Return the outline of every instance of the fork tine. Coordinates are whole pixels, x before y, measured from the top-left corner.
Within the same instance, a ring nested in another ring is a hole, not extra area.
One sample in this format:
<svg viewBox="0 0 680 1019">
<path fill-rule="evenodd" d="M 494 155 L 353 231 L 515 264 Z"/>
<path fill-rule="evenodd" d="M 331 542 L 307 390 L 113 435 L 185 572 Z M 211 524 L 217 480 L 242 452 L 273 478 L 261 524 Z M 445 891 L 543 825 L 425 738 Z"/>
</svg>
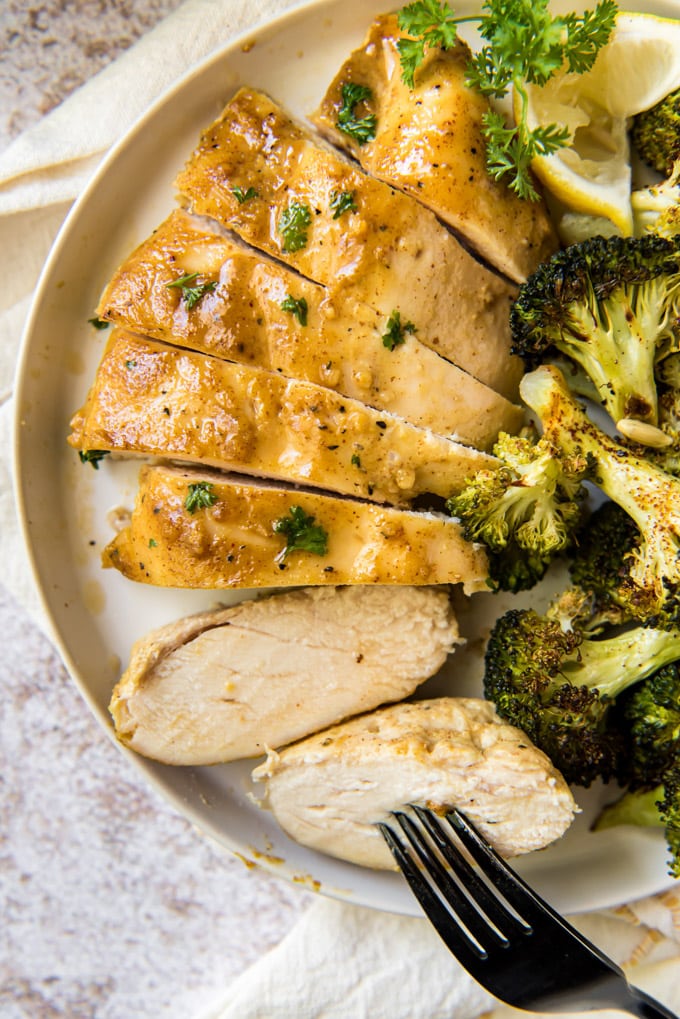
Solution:
<svg viewBox="0 0 680 1019">
<path fill-rule="evenodd" d="M 458 810 L 454 809 L 446 814 L 446 819 L 453 828 L 464 846 L 493 884 L 524 920 L 530 924 L 532 918 L 540 917 L 548 913 L 564 925 L 564 920 L 557 914 L 510 868 L 499 854 L 493 849 L 468 818 Z"/>
<path fill-rule="evenodd" d="M 438 896 L 429 884 L 409 854 L 387 824 L 378 821 L 378 826 L 400 869 L 427 916 L 449 949 L 464 966 L 474 972 L 478 964 L 487 957 L 487 953 L 467 935 L 465 931 L 455 921 Z"/>
<path fill-rule="evenodd" d="M 505 934 L 531 934 L 531 927 L 518 919 L 489 889 L 451 840 L 449 835 L 442 829 L 439 818 L 431 812 L 416 805 L 411 805 L 414 811 L 435 842 L 446 861 L 484 913 L 495 926 Z"/>
<path fill-rule="evenodd" d="M 429 875 L 441 893 L 454 910 L 457 917 L 472 937 L 485 949 L 489 937 L 501 947 L 507 946 L 508 940 L 499 925 L 492 926 L 484 913 L 477 909 L 465 892 L 435 856 L 418 828 L 407 814 L 400 812 L 393 812 L 395 817 L 408 841 L 420 859 Z"/>
<path fill-rule="evenodd" d="M 430 921 L 451 952 L 468 971 L 473 973 L 488 960 L 488 953 L 482 945 L 474 940 L 447 908 L 445 904 L 430 885 L 410 853 L 399 840 L 388 825 L 379 823 L 379 827 L 399 866 L 401 871 Z"/>
</svg>

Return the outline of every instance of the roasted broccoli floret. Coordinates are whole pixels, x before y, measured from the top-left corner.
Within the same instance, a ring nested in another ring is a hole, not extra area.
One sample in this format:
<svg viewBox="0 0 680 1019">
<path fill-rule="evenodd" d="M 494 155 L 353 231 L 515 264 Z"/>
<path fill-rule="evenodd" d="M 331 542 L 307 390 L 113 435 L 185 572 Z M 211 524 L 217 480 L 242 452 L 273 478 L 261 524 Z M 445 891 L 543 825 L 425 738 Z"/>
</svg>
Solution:
<svg viewBox="0 0 680 1019">
<path fill-rule="evenodd" d="M 648 608 L 644 597 L 639 611 L 634 600 L 636 592 L 627 581 L 627 560 L 634 552 L 640 542 L 640 531 L 631 517 L 618 504 L 607 500 L 595 510 L 577 533 L 569 563 L 570 576 L 577 588 L 589 593 L 593 598 L 591 614 L 595 612 L 607 618 L 609 622 L 622 624 L 630 620 L 645 620 Z"/>
<path fill-rule="evenodd" d="M 627 735 L 631 753 L 631 785 L 636 788 L 650 788 L 662 782 L 667 772 L 676 765 L 680 766 L 680 668 L 676 661 L 660 669 L 634 688 L 626 692 L 617 705 L 617 711 Z"/>
<path fill-rule="evenodd" d="M 639 539 L 623 558 L 619 571 L 617 604 L 626 605 L 635 618 L 651 622 L 658 616 L 663 616 L 663 625 L 672 625 L 680 620 L 680 480 L 646 459 L 637 456 L 596 427 L 570 393 L 562 375 L 554 367 L 544 366 L 524 376 L 520 388 L 524 401 L 539 417 L 544 429 L 543 438 L 548 440 L 565 455 L 588 457 L 595 466 L 590 479 L 632 519 L 639 532 Z"/>
<path fill-rule="evenodd" d="M 636 235 L 640 236 L 646 233 L 656 233 L 670 240 L 680 235 L 680 155 L 671 167 L 669 177 L 658 184 L 632 191 L 631 200 Z"/>
<path fill-rule="evenodd" d="M 485 655 L 484 693 L 504 719 L 524 730 L 529 738 L 546 753 L 569 782 L 587 786 L 597 777 L 628 781 L 630 763 L 621 726 L 617 724 L 612 708 L 616 699 L 624 690 L 680 657 L 680 630 L 668 631 L 639 626 L 607 638 L 593 640 L 576 627 L 564 630 L 558 620 L 541 615 L 533 610 L 510 610 L 496 622 L 489 639 Z"/>
<path fill-rule="evenodd" d="M 631 129 L 631 139 L 634 147 L 643 160 L 662 174 L 668 173 L 670 165 L 680 154 L 680 89 L 676 89 L 648 110 L 641 112 L 634 117 Z"/>
<path fill-rule="evenodd" d="M 619 627 L 631 621 L 630 616 L 610 599 L 598 595 L 594 590 L 583 588 L 576 584 L 568 588 L 551 603 L 546 612 L 547 618 L 556 620 L 564 630 L 577 629 L 590 638 L 614 627 Z"/>
<path fill-rule="evenodd" d="M 594 383 L 600 400 L 615 422 L 631 418 L 657 425 L 658 407 L 655 367 L 658 357 L 680 347 L 676 320 L 680 311 L 680 244 L 652 234 L 639 238 L 595 237 L 564 249 L 540 266 L 522 286 L 510 313 L 514 353 L 523 357 L 528 370 L 549 359 L 555 350 L 578 363 Z"/>
<path fill-rule="evenodd" d="M 616 703 L 614 711 L 622 728 L 630 762 L 630 787 L 618 801 L 605 808 L 595 824 L 596 829 L 622 824 L 664 826 L 670 853 L 670 873 L 680 878 L 680 667 L 676 661 L 665 666 L 622 694 Z"/>
<path fill-rule="evenodd" d="M 581 503 L 586 494 L 581 482 L 588 472 L 589 464 L 586 458 L 562 454 L 548 439 L 501 433 L 492 453 L 502 461 L 499 470 L 479 470 L 459 493 L 447 501 L 449 513 L 460 518 L 467 540 L 485 543 L 490 553 L 491 580 L 496 588 L 516 591 L 530 588 L 542 577 L 551 561 L 568 546 L 581 518 Z"/>
<path fill-rule="evenodd" d="M 594 823 L 594 831 L 624 824 L 629 824 L 648 827 L 664 827 L 669 853 L 669 873 L 676 878 L 680 878 L 680 764 L 667 773 L 664 783 L 650 789 L 628 789 L 618 800 L 604 808 Z"/>
</svg>

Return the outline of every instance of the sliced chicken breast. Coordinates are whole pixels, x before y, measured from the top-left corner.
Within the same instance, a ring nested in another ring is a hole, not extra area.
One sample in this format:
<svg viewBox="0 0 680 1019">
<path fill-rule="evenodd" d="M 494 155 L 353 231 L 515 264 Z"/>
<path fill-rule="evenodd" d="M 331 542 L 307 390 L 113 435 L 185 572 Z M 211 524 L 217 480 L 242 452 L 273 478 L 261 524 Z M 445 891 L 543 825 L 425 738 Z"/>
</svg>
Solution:
<svg viewBox="0 0 680 1019">
<path fill-rule="evenodd" d="M 110 708 L 119 740 L 146 756 L 173 765 L 206 765 L 258 756 L 353 715 L 411 695 L 420 684 L 439 670 L 459 640 L 457 625 L 445 589 L 408 587 L 335 587 L 298 590 L 184 618 L 149 634 L 133 646 L 130 663 L 113 692 Z"/>
<path fill-rule="evenodd" d="M 462 39 L 449 49 L 430 47 L 416 72 L 412 90 L 403 82 L 397 43 L 402 36 L 395 14 L 386 14 L 373 21 L 363 45 L 352 53 L 336 76 L 312 119 L 327 138 L 354 156 L 369 173 L 418 199 L 448 224 L 487 261 L 511 279 L 521 282 L 558 248 L 558 241 L 544 202 L 522 200 L 503 182 L 492 179 L 486 168 L 486 143 L 482 132 L 483 118 L 490 108 L 488 99 L 465 84 L 465 74 L 472 54 Z M 370 88 L 371 99 L 362 104 L 360 112 L 375 116 L 375 136 L 362 143 L 338 127 L 340 111 L 344 108 L 343 87 L 352 82 Z"/>
<path fill-rule="evenodd" d="M 396 417 L 340 396 L 331 390 L 249 366 L 243 366 L 166 345 L 116 329 L 109 342 L 83 409 L 74 416 L 69 441 L 75 448 L 151 454 L 300 483 L 395 504 L 404 504 L 426 491 L 446 497 L 461 487 L 467 477 L 484 466 L 495 467 L 496 459 Z"/>
<path fill-rule="evenodd" d="M 287 377 L 315 383 L 481 449 L 490 449 L 500 431 L 514 433 L 522 426 L 523 410 L 422 344 L 412 333 L 404 332 L 401 342 L 390 348 L 384 316 L 349 295 L 331 295 L 328 290 L 217 232 L 207 222 L 177 210 L 119 267 L 103 294 L 96 314 L 138 333 L 236 362 L 277 371 Z M 176 281 L 188 278 L 188 286 L 205 288 L 198 302 L 187 301 Z"/>
<path fill-rule="evenodd" d="M 411 198 L 364 174 L 358 167 L 318 141 L 311 132 L 294 121 L 267 96 L 251 89 L 240 89 L 218 120 L 203 133 L 198 147 L 175 184 L 194 212 L 210 215 L 252 244 L 336 293 L 339 289 L 374 308 L 387 320 L 398 310 L 404 325 L 411 323 L 419 340 L 513 401 L 523 369 L 520 358 L 510 356 L 509 309 L 517 290 L 472 257 L 430 211 Z M 336 218 L 337 203 L 342 196 L 353 205 Z"/>
<path fill-rule="evenodd" d="M 103 565 L 114 567 L 131 580 L 166 587 L 217 589 L 309 585 L 378 584 L 421 585 L 462 583 L 466 594 L 487 589 L 488 565 L 484 549 L 465 540 L 458 522 L 442 515 L 401 510 L 361 501 L 210 472 L 147 465 L 141 470 L 139 491 L 129 524 L 116 536 L 103 552 Z"/>
<path fill-rule="evenodd" d="M 330 728 L 277 752 L 271 751 L 266 762 L 253 771 L 253 779 L 266 782 L 266 802 L 287 835 L 310 848 L 371 868 L 395 869 L 393 858 L 375 825 L 380 821 L 389 821 L 391 812 L 411 804 L 422 805 L 443 813 L 454 806 L 462 810 L 501 854 L 508 857 L 540 849 L 562 836 L 569 826 L 577 809 L 569 788 L 546 756 L 531 744 L 524 733 L 500 719 L 489 701 L 453 697 L 389 706 Z"/>
</svg>

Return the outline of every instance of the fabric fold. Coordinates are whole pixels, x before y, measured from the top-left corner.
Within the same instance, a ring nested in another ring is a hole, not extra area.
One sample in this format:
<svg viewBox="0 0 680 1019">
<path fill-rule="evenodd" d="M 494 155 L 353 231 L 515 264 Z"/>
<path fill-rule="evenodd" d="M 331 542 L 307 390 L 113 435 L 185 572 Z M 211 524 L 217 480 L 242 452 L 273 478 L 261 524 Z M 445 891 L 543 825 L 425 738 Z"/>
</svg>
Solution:
<svg viewBox="0 0 680 1019">
<path fill-rule="evenodd" d="M 39 625 L 46 627 L 39 597 L 32 580 L 13 498 L 12 427 L 15 410 L 12 395 L 20 338 L 43 263 L 73 201 L 81 194 L 106 152 L 153 102 L 202 59 L 240 33 L 296 5 L 289 0 L 255 0 L 247 6 L 232 0 L 188 0 L 174 13 L 0 154 L 0 245 L 7 255 L 0 298 L 0 553 L 4 584 L 27 608 Z M 457 964 L 424 919 L 388 915 L 320 897 L 281 944 L 229 987 L 202 1019 L 450 1019 L 471 1019 L 486 1010 L 499 1019 L 504 1013 Z M 631 977 L 677 1010 L 680 1006 L 680 900 L 677 886 L 660 896 L 575 920 L 610 955 L 631 967 Z"/>
</svg>

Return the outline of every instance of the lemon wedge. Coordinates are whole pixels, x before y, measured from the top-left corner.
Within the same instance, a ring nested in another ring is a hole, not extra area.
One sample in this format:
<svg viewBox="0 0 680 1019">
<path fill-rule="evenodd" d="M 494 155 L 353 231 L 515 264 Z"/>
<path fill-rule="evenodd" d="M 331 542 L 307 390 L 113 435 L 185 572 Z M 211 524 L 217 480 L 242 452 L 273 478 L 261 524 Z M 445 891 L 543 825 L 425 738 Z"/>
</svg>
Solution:
<svg viewBox="0 0 680 1019">
<path fill-rule="evenodd" d="M 592 68 L 581 75 L 565 71 L 556 73 L 544 86 L 527 85 L 528 100 L 527 121 L 529 128 L 555 123 L 569 127 L 571 143 L 548 156 L 539 156 L 532 161 L 532 169 L 550 192 L 572 212 L 608 219 L 625 236 L 633 233 L 630 156 L 628 133 L 629 118 L 653 105 L 670 92 L 680 87 L 680 21 L 639 13 L 619 13 L 610 41 L 600 51 Z M 515 116 L 519 117 L 519 98 L 515 95 Z"/>
</svg>

